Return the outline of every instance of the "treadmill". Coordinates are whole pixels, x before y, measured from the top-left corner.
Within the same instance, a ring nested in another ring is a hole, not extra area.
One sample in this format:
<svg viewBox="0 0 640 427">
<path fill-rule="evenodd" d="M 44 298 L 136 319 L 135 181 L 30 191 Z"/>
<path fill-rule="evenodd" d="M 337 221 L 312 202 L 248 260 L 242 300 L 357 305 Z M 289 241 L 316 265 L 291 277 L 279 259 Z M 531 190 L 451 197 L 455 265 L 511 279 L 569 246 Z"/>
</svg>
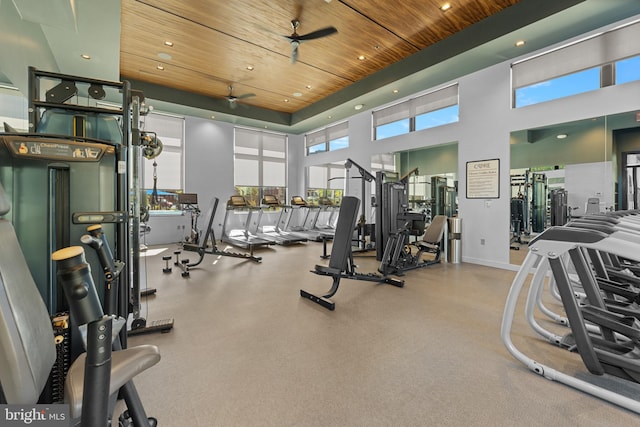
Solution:
<svg viewBox="0 0 640 427">
<path fill-rule="evenodd" d="M 286 224 L 285 230 L 304 236 L 309 240 L 319 242 L 333 239 L 334 231 L 327 229 L 323 230 L 317 228 L 317 223 L 322 207 L 309 205 L 301 196 L 293 196 L 291 202 L 292 209 L 289 212 Z"/>
<path fill-rule="evenodd" d="M 308 241 L 307 236 L 293 232 L 286 231 L 281 227 L 285 222 L 283 218 L 287 212 L 285 206 L 281 205 L 276 196 L 272 195 L 264 195 L 262 203 L 255 229 L 248 230 L 256 235 L 256 236 L 275 240 L 277 244 L 284 245 L 288 245 L 300 243 Z"/>
<path fill-rule="evenodd" d="M 250 232 L 251 224 L 252 226 L 253 215 L 258 208 L 253 208 L 248 205 L 244 196 L 234 195 L 228 200 L 222 231 L 222 241 L 237 247 L 250 250 L 251 252 L 257 247 L 273 245 L 277 242 L 273 239 L 258 236 Z"/>
</svg>

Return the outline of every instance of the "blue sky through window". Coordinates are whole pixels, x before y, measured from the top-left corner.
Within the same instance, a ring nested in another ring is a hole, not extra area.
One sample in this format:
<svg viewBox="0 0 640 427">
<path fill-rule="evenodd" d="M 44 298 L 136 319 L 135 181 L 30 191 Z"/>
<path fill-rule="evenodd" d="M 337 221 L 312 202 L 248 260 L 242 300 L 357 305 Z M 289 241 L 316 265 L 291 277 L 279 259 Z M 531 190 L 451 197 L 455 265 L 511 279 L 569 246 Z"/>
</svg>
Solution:
<svg viewBox="0 0 640 427">
<path fill-rule="evenodd" d="M 410 129 L 410 122 L 409 118 L 408 118 L 390 123 L 376 127 L 376 140 L 378 140 L 404 134 L 409 133 Z"/>
<path fill-rule="evenodd" d="M 459 107 L 457 104 L 452 106 L 433 111 L 417 116 L 416 117 L 415 130 L 417 131 L 447 124 L 457 122 L 459 121 Z"/>
<path fill-rule="evenodd" d="M 616 64 L 616 84 L 621 84 L 626 83 L 631 81 L 640 80 L 640 56 L 634 57 L 619 61 Z"/>
<path fill-rule="evenodd" d="M 586 70 L 517 89 L 515 106 L 517 108 L 521 107 L 577 94 L 598 89 L 600 86 L 600 67 L 590 69 Z"/>
<path fill-rule="evenodd" d="M 346 136 L 333 140 L 329 141 L 329 151 L 332 151 L 340 149 L 347 148 L 349 145 L 349 140 L 348 136 Z"/>
</svg>

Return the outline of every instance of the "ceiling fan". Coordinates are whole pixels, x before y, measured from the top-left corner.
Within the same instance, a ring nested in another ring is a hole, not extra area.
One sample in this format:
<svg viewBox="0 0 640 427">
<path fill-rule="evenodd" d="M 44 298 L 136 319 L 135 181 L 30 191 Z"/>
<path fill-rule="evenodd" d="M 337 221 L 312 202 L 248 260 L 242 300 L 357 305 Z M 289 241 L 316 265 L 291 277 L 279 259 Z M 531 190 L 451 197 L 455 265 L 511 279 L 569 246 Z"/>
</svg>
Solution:
<svg viewBox="0 0 640 427">
<path fill-rule="evenodd" d="M 240 100 L 256 96 L 256 94 L 252 93 L 247 93 L 242 95 L 236 96 L 232 95 L 233 88 L 230 84 L 228 87 L 229 93 L 225 98 L 229 103 L 230 108 L 234 109 L 237 105 L 237 100 Z"/>
<path fill-rule="evenodd" d="M 332 26 L 328 27 L 318 30 L 312 32 L 304 35 L 300 35 L 296 32 L 300 24 L 299 19 L 295 19 L 291 21 L 291 25 L 293 29 L 293 33 L 289 36 L 281 36 L 288 40 L 292 48 L 291 57 L 291 62 L 292 64 L 296 63 L 298 56 L 298 51 L 299 45 L 303 42 L 311 40 L 317 39 L 331 35 L 337 33 L 337 29 Z"/>
</svg>

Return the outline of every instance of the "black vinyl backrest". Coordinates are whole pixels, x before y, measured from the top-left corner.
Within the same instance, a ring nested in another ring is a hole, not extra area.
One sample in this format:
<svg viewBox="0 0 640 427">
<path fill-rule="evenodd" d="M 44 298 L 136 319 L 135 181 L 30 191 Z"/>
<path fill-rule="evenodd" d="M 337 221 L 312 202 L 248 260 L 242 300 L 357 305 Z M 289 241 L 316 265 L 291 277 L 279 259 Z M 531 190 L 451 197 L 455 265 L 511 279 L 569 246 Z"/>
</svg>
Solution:
<svg viewBox="0 0 640 427">
<path fill-rule="evenodd" d="M 329 267 L 346 271 L 348 259 L 351 251 L 351 245 L 353 233 L 355 228 L 358 215 L 358 210 L 360 202 L 357 197 L 347 196 L 342 199 L 335 231 L 330 258 Z"/>
</svg>

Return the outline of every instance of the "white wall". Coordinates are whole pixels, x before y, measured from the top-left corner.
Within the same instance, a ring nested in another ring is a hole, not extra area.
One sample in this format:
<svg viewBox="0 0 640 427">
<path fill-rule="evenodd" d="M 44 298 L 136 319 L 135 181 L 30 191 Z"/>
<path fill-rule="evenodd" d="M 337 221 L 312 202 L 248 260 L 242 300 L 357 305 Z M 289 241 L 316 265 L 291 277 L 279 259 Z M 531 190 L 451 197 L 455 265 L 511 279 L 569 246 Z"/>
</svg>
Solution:
<svg viewBox="0 0 640 427">
<path fill-rule="evenodd" d="M 369 169 L 371 154 L 403 151 L 458 142 L 459 215 L 462 219 L 462 261 L 504 268 L 514 268 L 509 265 L 510 153 L 510 133 L 517 130 L 533 128 L 640 109 L 640 82 L 634 82 L 518 109 L 511 109 L 510 60 L 457 79 L 459 90 L 460 122 L 377 141 L 371 141 L 371 111 L 362 111 L 349 118 L 350 148 L 305 157 L 303 135 L 291 135 L 289 139 L 289 194 L 305 194 L 305 167 L 350 159 Z M 219 197 L 221 202 L 215 224 L 220 228 L 224 217 L 224 204 L 233 191 L 233 125 L 204 119 L 186 118 L 186 191 L 199 193 L 202 208 L 212 196 Z M 466 162 L 493 158 L 500 159 L 500 197 L 496 199 L 466 199 Z M 361 196 L 360 184 L 350 186 L 350 194 Z M 367 186 L 364 201 L 368 205 L 371 188 Z M 430 172 L 421 170 L 422 175 Z"/>
<path fill-rule="evenodd" d="M 299 158 L 300 163 L 307 166 L 352 158 L 365 167 L 370 166 L 370 155 L 376 153 L 396 152 L 458 141 L 459 214 L 462 219 L 462 261 L 504 268 L 514 268 L 509 265 L 510 155 L 510 133 L 517 130 L 533 128 L 640 109 L 640 81 L 633 82 L 618 86 L 613 86 L 587 93 L 517 109 L 511 109 L 510 66 L 511 60 L 465 76 L 457 80 L 459 86 L 460 122 L 378 141 L 371 141 L 371 111 L 364 111 L 352 117 L 349 122 L 350 147 L 343 150 Z M 466 161 L 500 158 L 500 199 L 466 199 Z M 429 171 L 419 171 L 425 175 Z"/>
</svg>

